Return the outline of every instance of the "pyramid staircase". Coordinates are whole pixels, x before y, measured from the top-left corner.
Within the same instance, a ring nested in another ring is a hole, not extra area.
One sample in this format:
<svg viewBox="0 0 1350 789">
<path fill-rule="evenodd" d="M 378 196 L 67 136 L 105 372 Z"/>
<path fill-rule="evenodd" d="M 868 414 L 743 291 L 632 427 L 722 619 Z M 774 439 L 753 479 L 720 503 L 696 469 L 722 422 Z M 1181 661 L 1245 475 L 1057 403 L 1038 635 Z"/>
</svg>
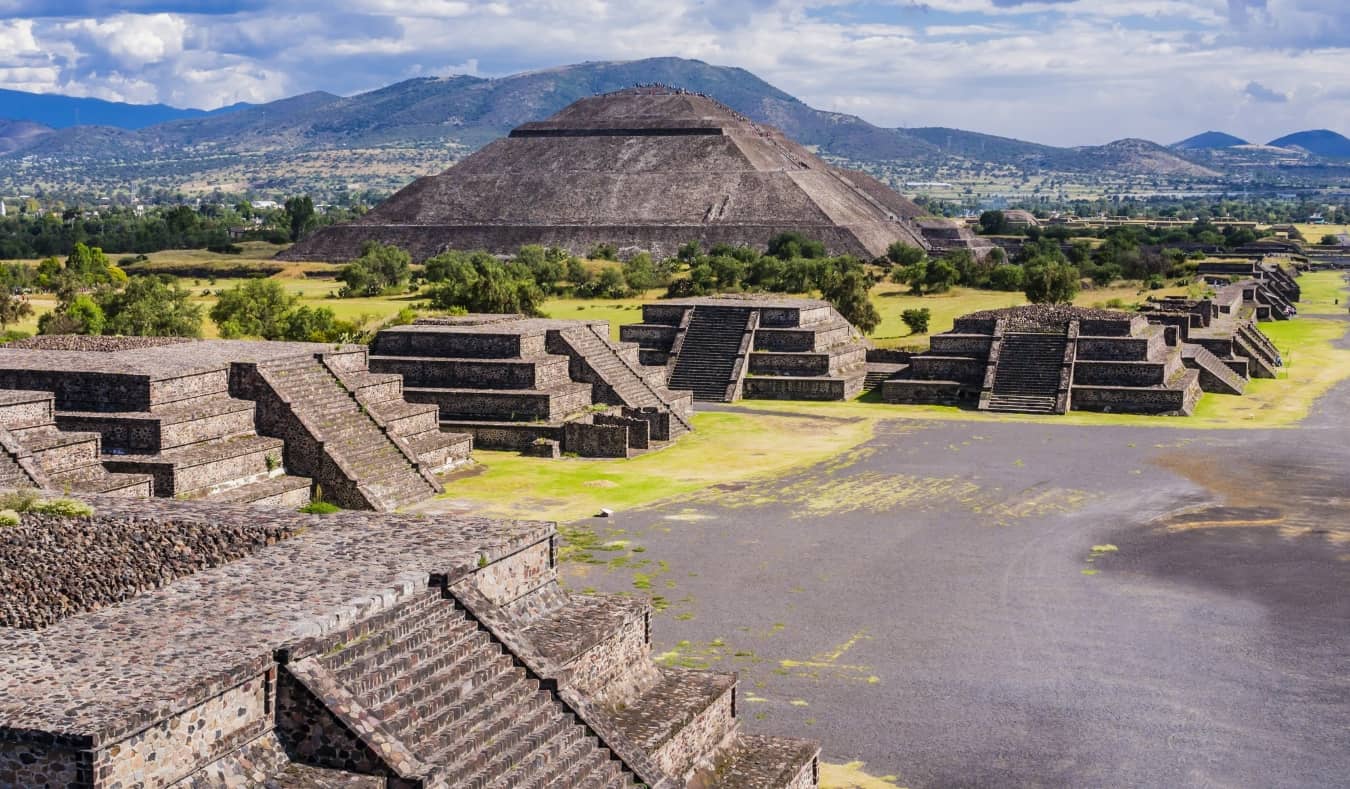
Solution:
<svg viewBox="0 0 1350 789">
<path fill-rule="evenodd" d="M 443 581 L 341 631 L 294 645 L 280 653 L 278 735 L 294 762 L 277 785 L 310 786 L 302 781 L 317 768 L 339 771 L 326 778 L 353 783 L 370 774 L 387 776 L 387 786 L 522 787 L 609 787 L 781 789 L 815 786 L 818 746 L 802 740 L 741 735 L 736 715 L 736 675 L 666 668 L 651 662 L 649 634 L 651 610 L 648 600 L 619 595 L 572 595 L 561 590 L 550 570 L 539 587 L 504 605 L 489 601 L 472 575 L 447 587 Z"/>
<path fill-rule="evenodd" d="M 270 426 L 272 431 L 288 429 L 304 438 L 286 442 L 287 465 L 313 477 L 323 486 L 325 497 L 344 507 L 390 511 L 439 493 L 442 489 L 428 471 L 422 468 L 417 456 L 388 432 L 318 355 L 305 355 L 256 364 L 257 375 L 284 407 L 278 410 L 290 417 L 273 417 L 290 424 Z M 399 382 L 396 376 L 379 376 L 366 379 L 372 386 L 398 391 Z"/>
<path fill-rule="evenodd" d="M 323 653 L 288 665 L 288 672 L 332 710 L 359 711 L 378 722 L 382 751 L 401 755 L 400 777 L 418 776 L 429 785 L 476 787 L 632 787 L 632 777 L 623 775 L 620 764 L 556 694 L 522 666 L 454 600 L 433 588 L 365 623 L 361 634 Z"/>
<path fill-rule="evenodd" d="M 671 389 L 692 391 L 694 400 L 718 402 L 729 402 L 735 399 L 734 393 L 738 388 L 746 367 L 738 363 L 744 350 L 744 339 L 754 310 L 747 308 L 713 308 L 694 306 L 670 379 L 669 385 Z"/>
<path fill-rule="evenodd" d="M 652 383 L 641 370 L 636 358 L 626 354 L 635 354 L 636 350 L 618 347 L 602 334 L 596 325 L 590 323 L 559 331 L 559 337 L 572 351 L 571 358 L 587 368 L 599 381 L 593 383 L 593 397 L 599 401 L 604 395 L 604 389 L 611 393 L 613 404 L 636 408 L 653 408 L 670 411 L 672 417 L 669 441 L 693 429 L 690 420 L 690 397 Z M 603 387 L 594 385 L 602 382 Z"/>
<path fill-rule="evenodd" d="M 1062 371 L 1068 340 L 1064 333 L 1032 332 L 1008 332 L 1003 335 L 995 368 L 992 390 L 981 410 L 1048 414 L 1057 413 Z"/>
<path fill-rule="evenodd" d="M 1209 392 L 1221 392 L 1226 394 L 1241 395 L 1245 390 L 1247 380 L 1235 371 L 1225 362 L 1203 346 L 1194 344 L 1185 344 L 1182 352 L 1184 364 L 1200 371 L 1200 380 L 1203 390 Z"/>
<path fill-rule="evenodd" d="M 101 438 L 98 433 L 66 431 L 57 427 L 55 415 L 55 395 L 44 391 L 0 390 L 0 488 L 45 488 L 141 498 L 152 496 L 152 479 L 147 475 L 111 473 L 101 465 Z"/>
</svg>

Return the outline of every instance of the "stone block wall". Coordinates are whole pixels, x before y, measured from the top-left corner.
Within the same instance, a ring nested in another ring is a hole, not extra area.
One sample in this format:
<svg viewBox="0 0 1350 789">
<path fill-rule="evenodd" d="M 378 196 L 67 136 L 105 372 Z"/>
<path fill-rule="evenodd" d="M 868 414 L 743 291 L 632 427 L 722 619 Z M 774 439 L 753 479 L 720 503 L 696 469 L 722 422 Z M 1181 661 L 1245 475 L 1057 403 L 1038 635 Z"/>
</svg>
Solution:
<svg viewBox="0 0 1350 789">
<path fill-rule="evenodd" d="M 1094 360 L 1143 361 L 1150 358 L 1153 352 L 1160 350 L 1163 344 L 1161 336 L 1139 337 L 1104 338 L 1089 336 L 1079 336 L 1077 343 L 1077 360 Z"/>
<path fill-rule="evenodd" d="M 380 331 L 369 351 L 374 355 L 432 356 L 458 358 L 494 358 L 533 357 L 545 354 L 545 340 L 543 331 L 536 334 L 469 332 L 394 330 Z"/>
<path fill-rule="evenodd" d="M 91 753 L 46 737 L 20 739 L 5 731 L 0 731 L 0 787 L 83 787 L 93 785 L 93 765 Z"/>
<path fill-rule="evenodd" d="M 568 422 L 563 425 L 563 438 L 562 447 L 564 452 L 577 454 L 584 457 L 595 457 L 624 458 L 628 456 L 629 441 L 628 436 L 628 428 L 624 426 L 596 424 L 587 424 L 583 422 Z"/>
<path fill-rule="evenodd" d="M 484 449 L 523 451 L 532 446 L 536 440 L 543 439 L 562 443 L 562 425 L 539 422 L 497 423 L 442 421 L 442 428 L 449 431 L 467 433 L 473 436 L 473 446 Z"/>
<path fill-rule="evenodd" d="M 1168 364 L 1163 362 L 1095 361 L 1078 360 L 1074 365 L 1073 378 L 1075 384 L 1087 386 L 1160 386 L 1166 382 L 1168 375 Z"/>
<path fill-rule="evenodd" d="M 743 396 L 748 399 L 772 399 L 829 401 L 846 400 L 856 396 L 861 392 L 864 376 L 860 374 L 846 378 L 787 378 L 772 376 L 748 376 L 743 381 Z"/>
<path fill-rule="evenodd" d="M 937 356 L 915 356 L 911 363 L 916 376 L 932 380 L 948 380 L 980 386 L 986 375 L 987 362 L 982 359 L 954 356 L 949 357 Z"/>
<path fill-rule="evenodd" d="M 153 787 L 168 786 L 213 761 L 220 758 L 271 728 L 271 705 L 268 696 L 271 686 L 270 671 L 250 678 L 238 686 L 226 690 L 119 742 L 105 745 L 95 753 L 94 767 L 100 787 L 136 786 Z"/>
<path fill-rule="evenodd" d="M 1194 404 L 1188 405 L 1188 395 L 1184 389 L 1146 389 L 1111 387 L 1086 387 L 1074 386 L 1071 391 L 1071 410 L 1164 414 L 1187 414 Z"/>
<path fill-rule="evenodd" d="M 488 600 L 497 605 L 506 605 L 553 580 L 556 561 L 556 535 L 551 535 L 546 539 L 535 542 L 507 556 L 497 559 L 474 573 L 475 586 Z"/>
</svg>

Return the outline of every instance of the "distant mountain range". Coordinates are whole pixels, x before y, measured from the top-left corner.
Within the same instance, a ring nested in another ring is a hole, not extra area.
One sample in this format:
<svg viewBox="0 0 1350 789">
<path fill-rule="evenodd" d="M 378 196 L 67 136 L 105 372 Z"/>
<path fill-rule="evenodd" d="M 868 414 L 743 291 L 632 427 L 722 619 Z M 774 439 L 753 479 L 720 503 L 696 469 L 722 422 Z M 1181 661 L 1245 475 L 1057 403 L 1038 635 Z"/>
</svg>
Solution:
<svg viewBox="0 0 1350 789">
<path fill-rule="evenodd" d="M 318 91 L 260 105 L 238 105 L 210 113 L 0 91 L 0 134 L 0 189 L 30 186 L 99 192 L 135 189 L 254 192 L 316 191 L 354 189 L 393 190 L 418 175 L 434 172 L 522 123 L 543 118 L 582 97 L 654 81 L 706 93 L 757 121 L 771 124 L 821 153 L 860 166 L 900 164 L 908 168 L 1011 166 L 1023 172 L 1058 172 L 1212 180 L 1225 178 L 1224 148 L 1246 144 L 1233 136 L 1211 131 L 1169 147 L 1136 138 L 1104 145 L 1064 148 L 949 128 L 883 129 L 852 115 L 817 110 L 744 70 L 677 58 L 655 58 L 628 62 L 591 62 L 490 79 L 467 76 L 413 79 L 347 98 Z M 1273 163 L 1294 159 L 1350 158 L 1350 141 L 1332 132 L 1302 132 L 1273 142 L 1280 156 L 1266 156 Z M 81 125 L 70 125 L 77 107 Z"/>
<path fill-rule="evenodd" d="M 137 129 L 174 120 L 229 112 L 252 105 L 241 103 L 211 111 L 178 108 L 162 104 L 144 105 L 115 102 L 92 98 L 72 97 L 56 94 L 39 94 L 4 89 L 0 89 L 0 118 L 28 121 L 55 129 L 81 125 L 111 126 L 126 129 Z"/>
</svg>

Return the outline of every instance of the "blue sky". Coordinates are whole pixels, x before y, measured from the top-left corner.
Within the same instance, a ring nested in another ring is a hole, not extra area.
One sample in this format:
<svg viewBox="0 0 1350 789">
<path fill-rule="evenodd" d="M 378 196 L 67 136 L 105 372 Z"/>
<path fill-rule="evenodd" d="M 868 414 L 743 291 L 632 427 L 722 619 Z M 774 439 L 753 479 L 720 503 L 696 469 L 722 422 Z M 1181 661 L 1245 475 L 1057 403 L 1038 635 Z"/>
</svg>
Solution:
<svg viewBox="0 0 1350 789">
<path fill-rule="evenodd" d="M 240 101 L 265 101 L 315 89 L 348 95 L 410 77 L 462 73 L 488 77 L 586 60 L 622 60 L 669 54 L 746 68 L 818 108 L 849 112 L 886 126 L 945 125 L 1063 145 L 1098 143 L 1131 135 L 1169 142 L 1206 129 L 1220 129 L 1260 142 L 1296 129 L 1328 127 L 1350 135 L 1350 0 L 695 0 L 349 0 L 238 0 L 95 2 L 84 0 L 0 0 L 0 87 L 129 101 L 209 108 Z"/>
</svg>

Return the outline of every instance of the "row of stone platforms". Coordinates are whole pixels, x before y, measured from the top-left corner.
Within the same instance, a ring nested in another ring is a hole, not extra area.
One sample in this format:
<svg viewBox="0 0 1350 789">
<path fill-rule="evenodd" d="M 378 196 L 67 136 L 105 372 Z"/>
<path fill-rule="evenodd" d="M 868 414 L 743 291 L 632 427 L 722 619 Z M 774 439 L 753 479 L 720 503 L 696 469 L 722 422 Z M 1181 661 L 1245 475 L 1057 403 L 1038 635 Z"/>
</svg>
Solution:
<svg viewBox="0 0 1350 789">
<path fill-rule="evenodd" d="M 299 343 L 104 337 L 39 337 L 0 347 L 0 474 L 13 485 L 141 497 L 209 498 L 232 502 L 293 507 L 307 503 L 316 491 L 327 501 L 349 508 L 389 510 L 424 499 L 441 491 L 435 474 L 468 459 L 471 437 L 441 432 L 435 408 L 405 402 L 398 377 L 368 372 L 364 347 Z"/>
<path fill-rule="evenodd" d="M 880 384 L 883 401 L 895 403 L 971 404 L 981 410 L 1053 413 L 1082 410 L 1178 415 L 1190 415 L 1204 390 L 1240 394 L 1246 383 L 1247 360 L 1215 355 L 1196 336 L 1191 343 L 1177 326 L 1151 323 L 1144 314 L 1061 306 L 1039 305 L 973 313 L 957 319 L 952 331 L 932 336 L 928 352 L 914 355 L 900 371 Z"/>
<path fill-rule="evenodd" d="M 649 369 L 664 372 L 672 388 L 691 391 L 695 400 L 729 402 L 742 399 L 848 400 L 861 393 L 866 373 L 867 346 L 858 331 L 824 300 L 748 295 L 669 300 L 643 305 L 643 322 L 620 326 L 620 340 L 638 345 L 640 362 Z"/>
<path fill-rule="evenodd" d="M 650 604 L 641 597 L 572 595 L 559 587 L 555 570 L 557 531 L 547 523 L 345 512 L 325 517 L 278 511 L 263 519 L 254 508 L 201 501 L 138 501 L 98 495 L 82 497 L 96 511 L 90 518 L 27 514 L 0 535 L 0 782 L 7 786 L 370 787 L 815 787 L 819 748 L 812 742 L 744 733 L 738 715 L 736 675 L 665 668 L 651 661 Z"/>
<path fill-rule="evenodd" d="M 664 373 L 640 366 L 637 345 L 611 342 L 605 321 L 548 320 L 512 315 L 469 315 L 456 317 L 421 319 L 413 324 L 382 330 L 372 342 L 370 364 L 373 371 L 401 376 L 406 400 L 436 406 L 442 430 L 472 434 L 476 447 L 552 454 L 567 453 L 590 457 L 626 457 L 663 447 L 691 429 L 692 403 L 689 393 L 667 389 Z"/>
</svg>

